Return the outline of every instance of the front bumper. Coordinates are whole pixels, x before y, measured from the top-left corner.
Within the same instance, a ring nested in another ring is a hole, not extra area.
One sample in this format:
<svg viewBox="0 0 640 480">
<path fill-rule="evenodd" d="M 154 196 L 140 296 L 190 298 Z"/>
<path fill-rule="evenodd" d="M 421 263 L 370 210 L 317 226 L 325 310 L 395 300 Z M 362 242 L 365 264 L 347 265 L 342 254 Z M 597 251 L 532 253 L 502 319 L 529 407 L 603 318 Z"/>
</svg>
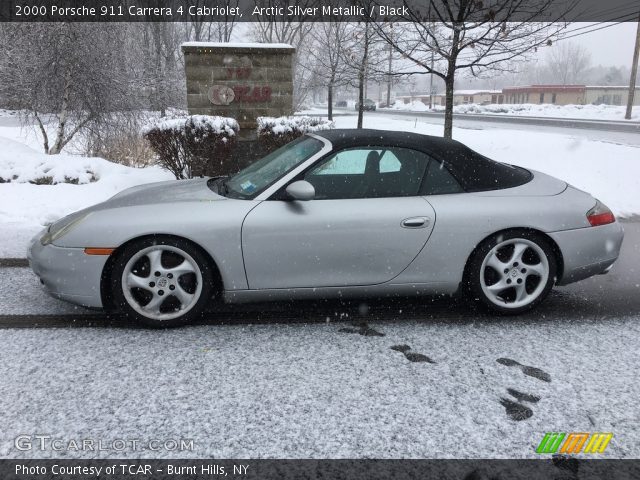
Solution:
<svg viewBox="0 0 640 480">
<path fill-rule="evenodd" d="M 59 247 L 52 244 L 43 246 L 39 240 L 45 232 L 44 231 L 33 237 L 28 250 L 28 258 L 31 268 L 38 277 L 48 293 L 56 298 L 86 307 L 95 308 L 103 308 L 100 289 L 101 275 L 108 256 L 85 255 L 83 248 L 71 248 Z"/>
<path fill-rule="evenodd" d="M 556 242 L 561 251 L 563 259 L 563 273 L 556 284 L 564 285 L 582 280 L 591 276 L 603 273 L 607 273 L 618 258 L 625 231 L 619 221 L 609 224 L 596 227 L 590 227 L 549 233 L 550 237 Z"/>
</svg>

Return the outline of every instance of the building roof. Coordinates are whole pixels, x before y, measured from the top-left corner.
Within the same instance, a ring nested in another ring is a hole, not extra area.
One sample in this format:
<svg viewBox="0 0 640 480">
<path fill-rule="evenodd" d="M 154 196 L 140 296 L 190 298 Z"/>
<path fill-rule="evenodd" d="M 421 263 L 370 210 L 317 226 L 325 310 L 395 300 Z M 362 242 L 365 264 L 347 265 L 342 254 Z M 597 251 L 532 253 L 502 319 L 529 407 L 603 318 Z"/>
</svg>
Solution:
<svg viewBox="0 0 640 480">
<path fill-rule="evenodd" d="M 240 42 L 202 42 L 190 41 L 188 42 L 184 42 L 180 45 L 183 47 L 210 48 L 259 48 L 286 49 L 295 49 L 292 45 L 283 43 L 262 43 Z"/>
<path fill-rule="evenodd" d="M 586 90 L 593 89 L 622 89 L 627 90 L 629 89 L 629 85 L 623 86 L 619 86 L 604 85 L 600 86 L 586 86 Z M 640 89 L 640 86 L 635 86 L 635 89 L 638 90 Z"/>
<path fill-rule="evenodd" d="M 473 90 L 466 89 L 468 90 L 454 90 L 454 95 L 467 95 L 494 94 L 499 94 L 503 92 L 500 90 L 489 90 L 485 89 Z"/>
<path fill-rule="evenodd" d="M 546 85 L 534 85 L 514 86 L 502 88 L 504 93 L 511 92 L 517 93 L 518 92 L 549 92 L 553 91 L 558 92 L 558 91 L 571 92 L 580 92 L 586 89 L 586 85 L 557 85 L 550 84 Z"/>
</svg>

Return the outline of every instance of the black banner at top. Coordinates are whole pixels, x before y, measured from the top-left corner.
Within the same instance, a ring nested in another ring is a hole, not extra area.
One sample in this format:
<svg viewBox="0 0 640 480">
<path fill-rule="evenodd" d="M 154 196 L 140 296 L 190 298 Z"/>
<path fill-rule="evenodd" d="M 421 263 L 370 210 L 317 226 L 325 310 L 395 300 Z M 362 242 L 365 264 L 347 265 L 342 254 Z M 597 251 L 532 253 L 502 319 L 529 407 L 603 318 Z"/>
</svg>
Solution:
<svg viewBox="0 0 640 480">
<path fill-rule="evenodd" d="M 493 21 L 538 22 L 635 22 L 640 18 L 640 3 L 626 0 L 511 0 L 268 0 L 3 0 L 0 4 L 0 22 L 233 22 L 298 21 L 319 22 L 338 21 L 361 22 L 369 21 L 382 22 L 450 22 L 454 21 L 473 22 Z"/>
</svg>

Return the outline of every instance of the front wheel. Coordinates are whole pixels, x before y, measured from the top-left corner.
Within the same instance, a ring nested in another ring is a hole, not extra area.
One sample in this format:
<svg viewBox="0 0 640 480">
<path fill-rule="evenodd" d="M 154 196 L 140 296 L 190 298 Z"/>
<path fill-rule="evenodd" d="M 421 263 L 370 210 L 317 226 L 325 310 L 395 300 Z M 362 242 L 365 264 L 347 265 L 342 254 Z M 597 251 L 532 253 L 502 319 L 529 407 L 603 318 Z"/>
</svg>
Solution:
<svg viewBox="0 0 640 480">
<path fill-rule="evenodd" d="M 202 314 L 213 293 L 213 277 L 210 265 L 204 255 L 195 247 L 185 240 L 166 237 L 141 239 L 127 246 L 116 258 L 111 279 L 111 287 L 116 304 L 126 316 L 146 325 L 157 328 L 173 327 L 191 323 Z"/>
<path fill-rule="evenodd" d="M 556 258 L 548 241 L 542 236 L 533 232 L 511 232 L 492 236 L 481 244 L 470 261 L 466 275 L 466 282 L 471 298 L 493 311 L 504 314 L 517 314 L 533 308 L 545 299 L 552 288 L 556 278 L 557 266 Z"/>
</svg>

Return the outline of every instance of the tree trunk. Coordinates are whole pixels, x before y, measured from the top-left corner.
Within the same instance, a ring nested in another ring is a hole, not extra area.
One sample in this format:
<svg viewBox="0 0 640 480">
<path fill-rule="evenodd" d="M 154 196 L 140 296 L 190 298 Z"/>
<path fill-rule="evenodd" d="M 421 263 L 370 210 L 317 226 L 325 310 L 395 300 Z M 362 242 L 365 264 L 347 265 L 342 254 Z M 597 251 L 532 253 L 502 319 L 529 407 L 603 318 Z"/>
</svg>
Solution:
<svg viewBox="0 0 640 480">
<path fill-rule="evenodd" d="M 445 109 L 444 132 L 444 138 L 452 139 L 453 115 L 453 104 L 454 82 L 454 76 L 453 71 L 446 76 L 445 82 Z"/>
<path fill-rule="evenodd" d="M 368 52 L 370 39 L 369 36 L 369 24 L 365 22 L 364 41 L 364 51 L 358 74 L 358 99 L 359 97 L 357 128 L 362 130 L 363 126 L 363 119 L 364 105 L 366 82 L 365 76 L 368 63 Z"/>
<path fill-rule="evenodd" d="M 444 134 L 444 138 L 452 139 L 453 119 L 453 104 L 455 76 L 457 59 L 459 53 L 460 35 L 460 29 L 454 28 L 452 39 L 451 55 L 448 59 L 447 72 L 445 79 L 445 111 Z"/>
<path fill-rule="evenodd" d="M 333 84 L 329 82 L 328 89 L 327 97 L 328 105 L 327 109 L 328 119 L 329 121 L 333 120 Z"/>
<path fill-rule="evenodd" d="M 357 128 L 362 130 L 363 126 L 363 118 L 364 96 L 364 73 L 362 67 L 359 72 L 358 85 L 358 111 Z"/>
<path fill-rule="evenodd" d="M 43 135 L 43 142 L 44 152 L 45 154 L 49 154 L 49 142 L 47 133 L 43 123 L 42 122 L 36 110 L 34 110 L 33 114 L 36 120 L 42 135 Z"/>
<path fill-rule="evenodd" d="M 47 153 L 51 155 L 60 154 L 64 144 L 65 131 L 68 114 L 70 92 L 71 86 L 71 71 L 67 70 L 65 77 L 65 82 L 59 120 L 57 129 L 56 138 L 54 144 Z"/>
</svg>

